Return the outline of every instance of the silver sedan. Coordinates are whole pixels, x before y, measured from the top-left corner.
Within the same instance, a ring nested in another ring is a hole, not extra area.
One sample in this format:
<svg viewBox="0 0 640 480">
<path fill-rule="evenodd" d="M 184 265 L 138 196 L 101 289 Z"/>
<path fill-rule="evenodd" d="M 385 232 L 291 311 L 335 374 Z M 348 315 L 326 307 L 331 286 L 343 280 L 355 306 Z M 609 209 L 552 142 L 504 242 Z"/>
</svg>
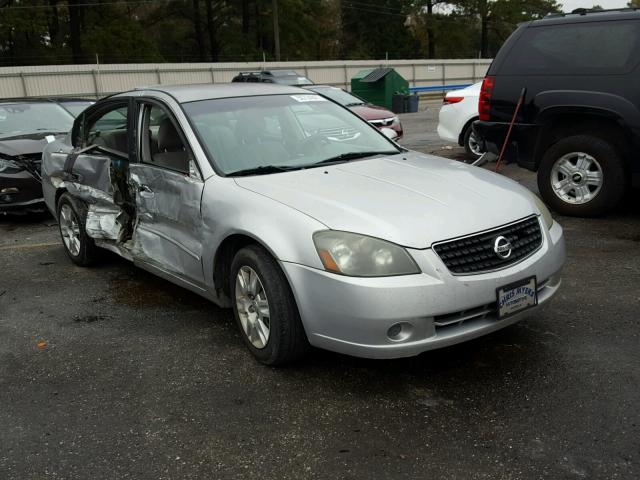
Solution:
<svg viewBox="0 0 640 480">
<path fill-rule="evenodd" d="M 71 261 L 86 267 L 99 259 L 101 249 L 112 250 L 135 264 L 233 311 L 248 350 L 261 362 L 275 366 L 299 358 L 311 345 L 355 356 L 375 358 L 402 357 L 468 340 L 507 326 L 534 312 L 558 291 L 565 252 L 562 229 L 535 195 L 511 180 L 476 167 L 403 149 L 350 111 L 317 94 L 290 86 L 234 84 L 149 87 L 105 98 L 83 112 L 66 139 L 50 143 L 44 151 L 42 171 L 45 202 L 59 221 L 62 243 Z"/>
</svg>

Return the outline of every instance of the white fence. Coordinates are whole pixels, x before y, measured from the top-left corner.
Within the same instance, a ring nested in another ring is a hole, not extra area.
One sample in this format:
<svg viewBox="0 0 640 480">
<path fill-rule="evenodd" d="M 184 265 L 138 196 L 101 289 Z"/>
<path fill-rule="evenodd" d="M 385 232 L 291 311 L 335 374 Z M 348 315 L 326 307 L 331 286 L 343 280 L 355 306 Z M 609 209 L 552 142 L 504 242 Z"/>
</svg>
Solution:
<svg viewBox="0 0 640 480">
<path fill-rule="evenodd" d="M 280 68 L 294 69 L 308 77 L 317 84 L 327 84 L 349 88 L 351 78 L 359 70 L 384 66 L 395 68 L 413 87 L 468 83 L 473 83 L 483 78 L 491 61 L 483 59 L 463 60 L 397 60 L 388 62 L 383 60 L 353 61 L 279 62 L 255 63 L 210 63 L 67 65 L 0 67 L 0 98 L 47 96 L 72 96 L 99 97 L 145 85 L 209 83 L 227 83 L 240 71 Z"/>
</svg>

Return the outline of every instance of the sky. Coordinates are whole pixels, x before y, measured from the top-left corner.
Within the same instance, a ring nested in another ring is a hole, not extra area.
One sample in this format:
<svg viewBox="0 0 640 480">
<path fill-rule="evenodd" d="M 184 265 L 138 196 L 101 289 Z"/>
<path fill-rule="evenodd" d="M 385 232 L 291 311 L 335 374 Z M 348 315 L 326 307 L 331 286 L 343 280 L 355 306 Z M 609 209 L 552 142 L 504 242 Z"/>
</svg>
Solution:
<svg viewBox="0 0 640 480">
<path fill-rule="evenodd" d="M 558 0 L 558 3 L 562 4 L 564 8 L 562 9 L 566 12 L 569 12 L 576 8 L 589 8 L 595 5 L 599 5 L 605 9 L 618 8 L 622 8 L 627 6 L 628 0 Z"/>
</svg>

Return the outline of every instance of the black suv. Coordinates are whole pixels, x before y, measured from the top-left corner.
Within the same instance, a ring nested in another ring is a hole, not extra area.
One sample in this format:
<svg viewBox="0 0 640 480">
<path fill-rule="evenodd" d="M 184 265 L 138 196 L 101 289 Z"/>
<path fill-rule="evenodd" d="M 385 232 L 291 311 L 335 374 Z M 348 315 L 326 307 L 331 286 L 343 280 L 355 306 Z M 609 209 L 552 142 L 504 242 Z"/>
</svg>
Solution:
<svg viewBox="0 0 640 480">
<path fill-rule="evenodd" d="M 479 120 L 474 125 L 474 130 L 484 141 L 488 150 L 497 155 L 501 150 L 519 99 L 524 88 L 524 99 L 505 149 L 505 159 L 537 172 L 539 190 L 545 201 L 559 213 L 578 216 L 592 216 L 604 213 L 619 202 L 628 187 L 640 185 L 640 9 L 625 9 L 613 11 L 575 11 L 571 14 L 554 15 L 520 25 L 505 43 L 491 65 L 482 86 L 479 103 Z"/>
<path fill-rule="evenodd" d="M 299 74 L 293 70 L 275 69 L 277 70 L 266 70 L 250 72 L 241 72 L 232 79 L 232 82 L 252 82 L 273 83 L 287 85 L 313 85 L 313 82 L 306 77 Z"/>
</svg>

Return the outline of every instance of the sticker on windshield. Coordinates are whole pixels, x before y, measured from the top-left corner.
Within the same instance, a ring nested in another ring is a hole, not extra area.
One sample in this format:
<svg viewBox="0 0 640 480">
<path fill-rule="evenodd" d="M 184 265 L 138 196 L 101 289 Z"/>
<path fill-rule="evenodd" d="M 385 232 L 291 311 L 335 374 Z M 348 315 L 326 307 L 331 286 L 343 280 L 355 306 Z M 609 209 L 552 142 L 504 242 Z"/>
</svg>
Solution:
<svg viewBox="0 0 640 480">
<path fill-rule="evenodd" d="M 291 95 L 291 98 L 301 103 L 310 102 L 322 102 L 327 101 L 325 98 L 319 95 L 311 94 L 308 94 L 304 95 Z"/>
</svg>

